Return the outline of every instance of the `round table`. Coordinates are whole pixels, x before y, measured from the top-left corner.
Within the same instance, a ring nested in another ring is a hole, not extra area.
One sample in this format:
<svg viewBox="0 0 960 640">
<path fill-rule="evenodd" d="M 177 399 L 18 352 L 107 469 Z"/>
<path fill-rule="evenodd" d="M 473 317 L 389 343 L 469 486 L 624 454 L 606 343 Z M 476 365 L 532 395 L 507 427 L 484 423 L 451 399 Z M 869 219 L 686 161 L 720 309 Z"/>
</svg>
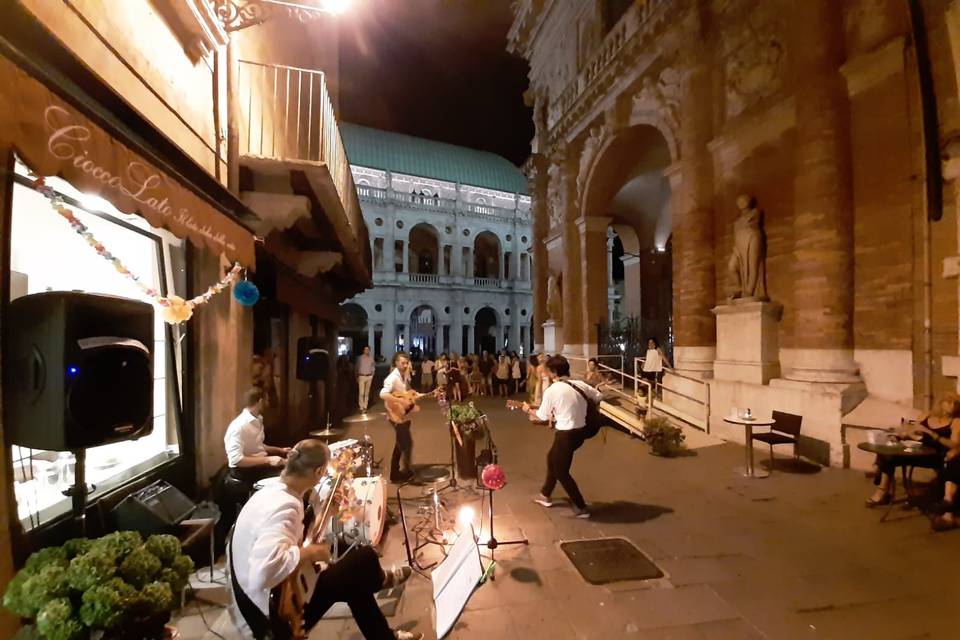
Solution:
<svg viewBox="0 0 960 640">
<path fill-rule="evenodd" d="M 912 466 L 913 461 L 937 455 L 938 451 L 934 448 L 926 445 L 907 447 L 900 443 L 880 443 L 862 442 L 857 445 L 859 449 L 889 459 L 895 467 L 900 467 L 907 506 L 911 506 L 912 488 L 912 471 L 908 473 L 907 468 Z M 892 494 L 891 499 L 887 509 L 882 517 L 880 522 L 886 522 L 893 508 L 895 501 Z"/>
<path fill-rule="evenodd" d="M 764 478 L 769 476 L 769 473 L 762 475 L 757 475 L 754 468 L 752 438 L 753 427 L 757 426 L 768 427 L 773 426 L 777 422 L 771 418 L 759 418 L 755 417 L 751 419 L 743 418 L 736 416 L 727 416 L 722 419 L 728 423 L 744 426 L 746 454 L 745 455 L 745 467 L 736 469 L 740 474 L 746 477 L 753 478 Z"/>
</svg>

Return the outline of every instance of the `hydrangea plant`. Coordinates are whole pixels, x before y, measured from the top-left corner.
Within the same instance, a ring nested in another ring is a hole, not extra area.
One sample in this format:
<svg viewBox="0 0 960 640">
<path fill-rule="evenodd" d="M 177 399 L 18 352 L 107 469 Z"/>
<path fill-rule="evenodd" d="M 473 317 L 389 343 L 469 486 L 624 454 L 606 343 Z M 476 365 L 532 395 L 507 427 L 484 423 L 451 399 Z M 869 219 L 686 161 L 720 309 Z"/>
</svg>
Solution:
<svg viewBox="0 0 960 640">
<path fill-rule="evenodd" d="M 90 637 L 94 631 L 106 639 L 124 637 L 132 629 L 162 628 L 194 568 L 192 559 L 182 553 L 179 541 L 174 535 L 154 535 L 144 541 L 138 532 L 121 530 L 94 540 L 78 538 L 67 541 L 63 546 L 41 549 L 29 557 L 23 568 L 8 584 L 3 596 L 3 606 L 23 619 L 33 621 L 38 634 L 46 640 L 77 640 Z"/>
</svg>

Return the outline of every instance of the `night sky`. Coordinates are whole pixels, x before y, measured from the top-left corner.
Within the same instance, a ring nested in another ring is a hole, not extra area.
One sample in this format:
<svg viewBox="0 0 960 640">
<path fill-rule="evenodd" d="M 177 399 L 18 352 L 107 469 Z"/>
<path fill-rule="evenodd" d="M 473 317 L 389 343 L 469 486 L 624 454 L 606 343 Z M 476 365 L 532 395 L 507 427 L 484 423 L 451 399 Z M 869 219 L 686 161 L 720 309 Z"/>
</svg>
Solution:
<svg viewBox="0 0 960 640">
<path fill-rule="evenodd" d="M 523 103 L 522 95 L 528 85 L 526 61 L 506 53 L 506 38 L 511 22 L 510 0 L 356 0 L 348 15 L 341 16 L 340 77 L 340 104 L 343 119 L 350 122 L 494 152 L 520 165 L 528 158 L 533 130 L 531 111 Z"/>
</svg>

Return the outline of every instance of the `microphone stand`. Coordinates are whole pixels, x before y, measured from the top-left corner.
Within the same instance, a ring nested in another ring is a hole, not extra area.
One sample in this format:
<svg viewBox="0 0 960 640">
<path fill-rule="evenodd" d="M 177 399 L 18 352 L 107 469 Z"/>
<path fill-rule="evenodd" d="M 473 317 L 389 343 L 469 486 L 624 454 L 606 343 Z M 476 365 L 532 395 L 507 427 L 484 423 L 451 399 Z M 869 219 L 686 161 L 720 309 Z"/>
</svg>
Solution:
<svg viewBox="0 0 960 640">
<path fill-rule="evenodd" d="M 484 486 L 488 494 L 489 537 L 485 544 L 491 553 L 491 568 L 495 563 L 495 552 L 498 547 L 509 545 L 529 545 L 529 540 L 525 538 L 503 541 L 497 540 L 494 530 L 494 519 L 495 515 L 494 502 L 494 489 L 489 487 Z M 492 438 L 491 430 L 487 426 L 487 435 L 488 445 L 491 452 L 493 464 L 498 462 L 497 448 Z M 495 581 L 495 573 L 491 572 L 490 577 L 491 581 Z M 483 481 L 481 480 L 478 473 L 478 481 Z"/>
</svg>

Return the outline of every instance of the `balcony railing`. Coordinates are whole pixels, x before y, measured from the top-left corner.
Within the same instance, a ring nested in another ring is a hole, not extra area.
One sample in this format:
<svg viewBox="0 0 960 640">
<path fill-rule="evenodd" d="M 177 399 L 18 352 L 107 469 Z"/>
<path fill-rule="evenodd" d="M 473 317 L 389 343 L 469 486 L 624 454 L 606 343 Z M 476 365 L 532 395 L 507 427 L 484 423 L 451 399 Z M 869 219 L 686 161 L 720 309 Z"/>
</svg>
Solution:
<svg viewBox="0 0 960 640">
<path fill-rule="evenodd" d="M 411 283 L 438 284 L 440 279 L 439 275 L 435 274 L 413 273 L 409 273 L 409 280 Z"/>
<path fill-rule="evenodd" d="M 241 117 L 239 136 L 240 155 L 291 161 L 321 163 L 326 167 L 352 228 L 357 231 L 363 224 L 355 187 L 333 107 L 323 73 L 319 71 L 246 61 L 240 61 L 238 77 L 238 100 Z"/>
<path fill-rule="evenodd" d="M 387 190 L 381 188 L 364 185 L 357 185 L 357 193 L 361 199 L 382 200 L 387 198 Z"/>
<path fill-rule="evenodd" d="M 474 277 L 474 285 L 475 287 L 488 289 L 493 288 L 501 288 L 501 283 L 500 279 L 496 278 L 488 278 Z"/>
</svg>

